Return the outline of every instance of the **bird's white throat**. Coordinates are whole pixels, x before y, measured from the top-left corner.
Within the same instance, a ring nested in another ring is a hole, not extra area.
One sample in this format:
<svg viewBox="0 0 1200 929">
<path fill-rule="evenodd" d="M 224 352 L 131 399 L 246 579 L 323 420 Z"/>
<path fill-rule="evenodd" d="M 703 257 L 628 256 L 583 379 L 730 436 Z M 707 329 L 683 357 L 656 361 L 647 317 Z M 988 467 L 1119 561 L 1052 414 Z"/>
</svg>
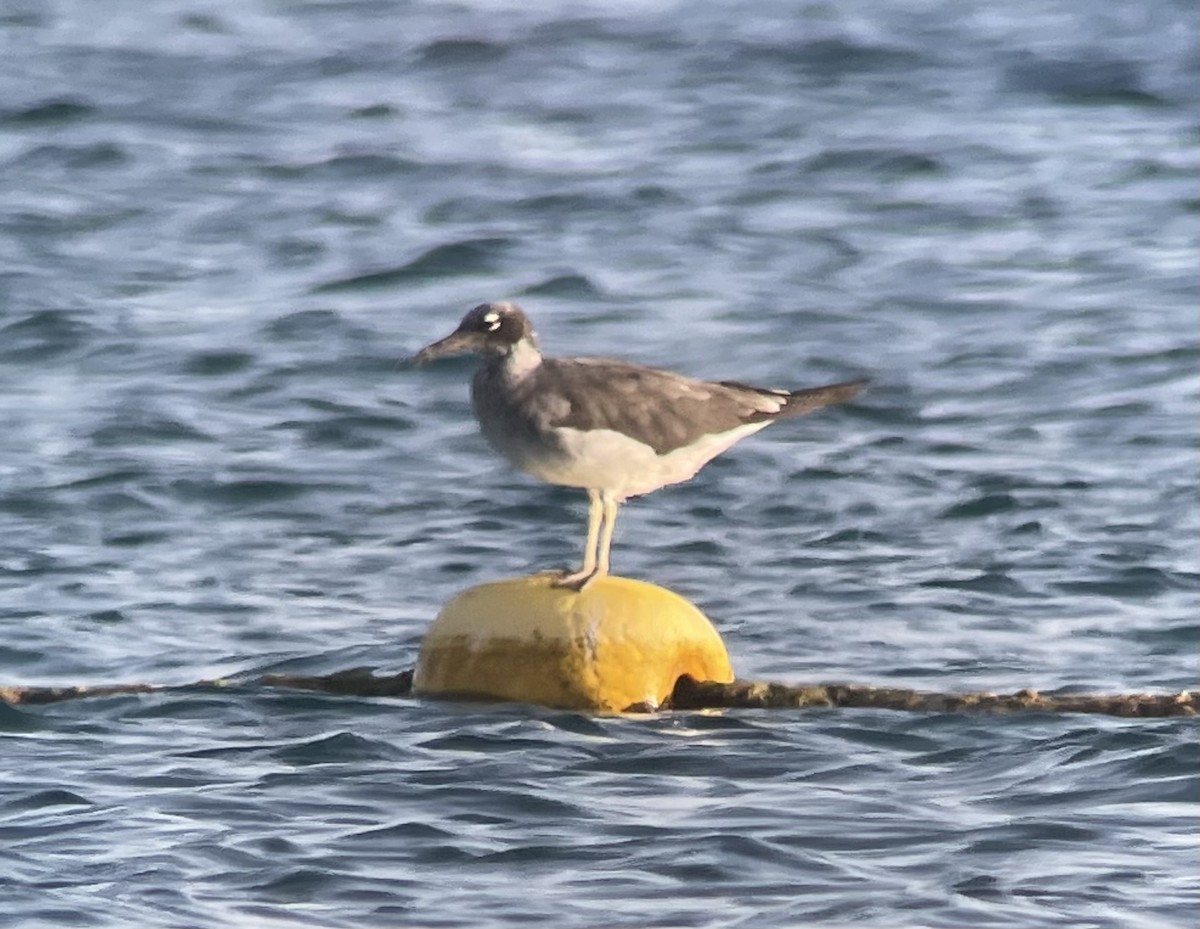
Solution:
<svg viewBox="0 0 1200 929">
<path fill-rule="evenodd" d="M 521 381 L 534 371 L 542 362 L 542 356 L 535 342 L 528 338 L 521 338 L 503 359 L 503 371 L 505 379 L 510 383 L 515 383 Z"/>
</svg>

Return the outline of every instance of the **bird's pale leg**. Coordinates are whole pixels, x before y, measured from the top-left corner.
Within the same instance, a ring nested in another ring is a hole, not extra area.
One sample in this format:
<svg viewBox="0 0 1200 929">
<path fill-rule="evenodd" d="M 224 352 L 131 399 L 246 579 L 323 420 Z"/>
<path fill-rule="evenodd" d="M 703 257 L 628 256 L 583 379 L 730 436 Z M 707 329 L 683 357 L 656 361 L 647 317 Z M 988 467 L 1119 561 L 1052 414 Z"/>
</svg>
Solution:
<svg viewBox="0 0 1200 929">
<path fill-rule="evenodd" d="M 597 572 L 597 552 L 605 510 L 601 491 L 588 489 L 589 498 L 588 525 L 582 566 L 578 571 L 562 574 L 553 581 L 554 586 L 570 587 L 581 589 Z"/>
<path fill-rule="evenodd" d="M 604 576 L 609 574 L 610 552 L 619 502 L 610 491 L 600 491 L 600 497 L 603 507 L 603 520 L 598 546 L 598 562 L 595 576 Z"/>
</svg>

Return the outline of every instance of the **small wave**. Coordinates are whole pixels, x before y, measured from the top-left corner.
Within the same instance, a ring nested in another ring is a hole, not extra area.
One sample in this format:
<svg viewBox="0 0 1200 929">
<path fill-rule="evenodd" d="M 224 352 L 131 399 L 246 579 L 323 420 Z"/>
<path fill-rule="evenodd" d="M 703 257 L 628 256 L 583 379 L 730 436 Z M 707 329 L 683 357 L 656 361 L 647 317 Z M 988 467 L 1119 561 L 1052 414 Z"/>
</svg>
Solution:
<svg viewBox="0 0 1200 929">
<path fill-rule="evenodd" d="M 484 754 L 504 754 L 515 751 L 543 751 L 553 748 L 555 744 L 552 740 L 523 738 L 489 734 L 454 733 L 444 736 L 439 736 L 421 743 L 420 748 L 431 751 L 442 751 L 465 752 Z"/>
<path fill-rule="evenodd" d="M 1087 103 L 1119 103 L 1149 105 L 1160 105 L 1166 102 L 1163 98 L 1145 89 L 1142 70 L 1132 62 L 1086 52 L 1075 58 L 1046 59 L 1027 55 L 1003 69 L 1003 82 L 1009 90 L 1048 95 L 1065 101 Z"/>
<path fill-rule="evenodd" d="M 252 366 L 256 359 L 255 354 L 239 351 L 201 351 L 193 354 L 186 359 L 182 369 L 189 374 L 205 377 L 217 377 L 240 372 Z"/>
<path fill-rule="evenodd" d="M 514 244 L 512 240 L 505 238 L 482 238 L 451 243 L 432 248 L 404 265 L 356 275 L 318 285 L 311 290 L 313 294 L 368 290 L 388 287 L 414 280 L 430 279 L 488 272 L 496 269 L 499 256 Z"/>
<path fill-rule="evenodd" d="M 595 299 L 603 296 L 602 291 L 589 279 L 585 276 L 580 274 L 564 274 L 546 279 L 541 282 L 527 287 L 520 292 L 523 295 L 550 296 L 561 297 L 567 299 Z"/>
<path fill-rule="evenodd" d="M 364 105 L 353 109 L 347 114 L 354 119 L 383 119 L 392 117 L 400 114 L 400 110 L 390 104 L 382 103 Z"/>
<path fill-rule="evenodd" d="M 171 483 L 171 488 L 180 498 L 237 506 L 252 506 L 256 504 L 275 503 L 293 500 L 301 496 L 328 488 L 321 485 L 275 479 L 257 478 L 224 481 L 209 480 L 180 479 Z"/>
<path fill-rule="evenodd" d="M 41 362 L 75 351 L 86 344 L 94 332 L 93 328 L 79 319 L 76 315 L 64 310 L 42 310 L 0 328 L 0 361 L 21 362 Z"/>
<path fill-rule="evenodd" d="M 1057 582 L 1052 586 L 1065 593 L 1106 596 L 1120 599 L 1129 598 L 1138 599 L 1156 596 L 1173 589 L 1194 589 L 1194 585 L 1174 576 L 1170 573 L 1157 568 L 1145 566 L 1134 566 L 1099 579 Z"/>
<path fill-rule="evenodd" d="M 13 706 L 4 700 L 0 700 L 0 732 L 7 733 L 23 733 L 36 732 L 44 728 L 44 724 L 40 716 L 36 713 L 23 710 Z M 3 660 L 8 649 L 0 648 L 0 664 L 7 665 Z"/>
<path fill-rule="evenodd" d="M 23 108 L 0 113 L 0 124 L 16 127 L 38 127 L 76 122 L 94 116 L 99 109 L 84 99 L 71 97 L 61 98 L 51 98 Z"/>
<path fill-rule="evenodd" d="M 1127 636 L 1133 641 L 1149 646 L 1149 655 L 1176 655 L 1188 648 L 1193 648 L 1200 640 L 1200 623 L 1181 623 L 1165 627 L 1157 627 L 1150 629 L 1132 630 Z M 1187 575 L 1194 589 L 1200 589 L 1200 575 Z"/>
<path fill-rule="evenodd" d="M 159 414 L 124 411 L 115 420 L 93 430 L 89 436 L 93 444 L 99 447 L 127 447 L 153 443 L 198 442 L 214 442 L 213 437 L 177 419 Z"/>
<path fill-rule="evenodd" d="M 845 171 L 858 175 L 864 172 L 897 176 L 930 175 L 945 173 L 945 164 L 939 159 L 924 153 L 895 149 L 860 148 L 856 149 L 835 149 L 822 152 L 800 163 L 799 167 L 806 173 Z"/>
<path fill-rule="evenodd" d="M 319 180 L 351 180 L 392 177 L 398 175 L 409 175 L 425 168 L 420 162 L 388 154 L 367 151 L 342 153 L 318 161 L 298 163 L 266 163 L 259 168 L 266 177 L 312 181 Z"/>
<path fill-rule="evenodd" d="M 27 794 L 8 801 L 3 804 L 5 810 L 37 810 L 62 806 L 92 806 L 94 802 L 72 791 L 62 789 L 46 789 Z"/>
<path fill-rule="evenodd" d="M 299 868 L 244 889 L 248 892 L 252 892 L 255 897 L 267 901 L 293 904 L 322 899 L 329 893 L 331 888 L 341 882 L 341 876 L 328 870 L 309 868 Z"/>
<path fill-rule="evenodd" d="M 918 587 L 941 589 L 947 589 L 1012 596 L 1032 596 L 1031 590 L 1004 572 L 986 571 L 967 578 L 935 578 L 919 582 Z"/>
<path fill-rule="evenodd" d="M 882 533 L 858 528 L 848 528 L 835 531 L 827 535 L 813 540 L 813 545 L 828 545 L 833 546 L 847 544 L 855 545 L 864 543 L 879 544 L 886 544 L 889 538 Z"/>
<path fill-rule="evenodd" d="M 1041 847 L 1058 847 L 1089 843 L 1101 838 L 1101 833 L 1094 829 L 1059 821 L 1037 819 L 1025 821 L 1011 821 L 999 826 L 977 830 L 978 837 L 967 843 L 963 850 L 964 855 L 1016 854 L 1032 846 Z"/>
<path fill-rule="evenodd" d="M 460 38 L 435 40 L 422 47 L 419 52 L 419 61 L 422 65 L 444 67 L 476 66 L 496 63 L 506 57 L 508 50 L 504 45 L 480 39 Z"/>
<path fill-rule="evenodd" d="M 293 312 L 277 318 L 263 327 L 262 334 L 269 339 L 281 341 L 300 341 L 326 338 L 332 333 L 336 332 L 345 326 L 343 319 L 335 310 L 318 309 Z"/>
<path fill-rule="evenodd" d="M 125 164 L 131 159 L 127 151 L 122 145 L 110 142 L 101 142 L 85 145 L 64 145 L 50 144 L 37 146 L 23 153 L 11 164 L 25 168 L 36 166 L 47 166 L 73 170 L 85 170 L 89 168 L 107 168 Z"/>
<path fill-rule="evenodd" d="M 314 447 L 349 449 L 362 449 L 375 448 L 387 444 L 388 439 L 396 433 L 411 430 L 416 426 L 411 419 L 401 417 L 362 413 L 354 413 L 310 421 L 289 420 L 276 425 L 274 429 L 299 431 L 305 444 Z"/>
<path fill-rule="evenodd" d="M 939 518 L 946 519 L 973 519 L 1018 510 L 1021 506 L 1015 497 L 1007 493 L 985 493 L 970 500 L 958 503 L 948 507 L 939 514 Z"/>
<path fill-rule="evenodd" d="M 920 54 L 911 50 L 883 45 L 858 42 L 842 37 L 827 37 L 806 41 L 756 42 L 740 44 L 735 51 L 734 56 L 754 63 L 765 62 L 783 65 L 815 76 L 836 77 L 859 72 L 891 72 L 910 69 L 924 61 Z"/>
<path fill-rule="evenodd" d="M 579 192 L 559 192 L 529 197 L 519 200 L 514 204 L 515 208 L 522 211 L 553 216 L 577 216 L 582 213 L 591 211 L 604 213 L 611 212 L 615 205 L 613 198 L 594 194 Z"/>
<path fill-rule="evenodd" d="M 275 749 L 271 755 L 275 760 L 293 765 L 304 765 L 395 760 L 398 754 L 395 748 L 387 743 L 365 738 L 350 732 L 339 732 L 335 734 Z"/>
<path fill-rule="evenodd" d="M 156 545 L 172 537 L 172 533 L 157 529 L 145 529 L 145 531 L 135 532 L 120 532 L 104 536 L 104 545 L 109 545 L 121 549 L 133 549 L 145 545 Z"/>
</svg>

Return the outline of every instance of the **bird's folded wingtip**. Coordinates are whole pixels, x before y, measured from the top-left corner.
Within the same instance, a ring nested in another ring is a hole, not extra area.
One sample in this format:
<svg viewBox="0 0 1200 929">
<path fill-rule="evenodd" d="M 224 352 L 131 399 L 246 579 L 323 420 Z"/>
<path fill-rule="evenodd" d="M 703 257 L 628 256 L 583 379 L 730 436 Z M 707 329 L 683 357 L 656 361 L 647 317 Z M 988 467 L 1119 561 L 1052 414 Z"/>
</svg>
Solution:
<svg viewBox="0 0 1200 929">
<path fill-rule="evenodd" d="M 864 377 L 844 381 L 806 390 L 796 391 L 794 395 L 805 396 L 829 396 L 829 402 L 837 402 L 850 399 L 865 390 L 871 383 L 871 378 Z"/>
<path fill-rule="evenodd" d="M 812 388 L 805 388 L 791 392 L 784 408 L 779 414 L 784 418 L 800 415 L 825 406 L 850 400 L 863 391 L 870 382 L 870 378 L 859 378 Z"/>
</svg>

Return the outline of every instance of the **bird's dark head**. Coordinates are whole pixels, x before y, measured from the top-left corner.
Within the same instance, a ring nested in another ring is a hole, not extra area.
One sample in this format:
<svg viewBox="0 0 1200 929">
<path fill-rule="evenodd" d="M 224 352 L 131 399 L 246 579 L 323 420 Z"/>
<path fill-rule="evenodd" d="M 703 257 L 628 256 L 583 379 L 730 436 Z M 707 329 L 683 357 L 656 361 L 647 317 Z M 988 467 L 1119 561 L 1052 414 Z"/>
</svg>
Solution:
<svg viewBox="0 0 1200 929">
<path fill-rule="evenodd" d="M 484 303 L 469 311 L 463 318 L 456 330 L 449 335 L 424 347 L 411 360 L 419 364 L 447 355 L 467 353 L 475 353 L 487 356 L 506 356 L 512 354 L 519 345 L 536 346 L 536 337 L 528 317 L 515 303 L 507 302 Z"/>
</svg>

